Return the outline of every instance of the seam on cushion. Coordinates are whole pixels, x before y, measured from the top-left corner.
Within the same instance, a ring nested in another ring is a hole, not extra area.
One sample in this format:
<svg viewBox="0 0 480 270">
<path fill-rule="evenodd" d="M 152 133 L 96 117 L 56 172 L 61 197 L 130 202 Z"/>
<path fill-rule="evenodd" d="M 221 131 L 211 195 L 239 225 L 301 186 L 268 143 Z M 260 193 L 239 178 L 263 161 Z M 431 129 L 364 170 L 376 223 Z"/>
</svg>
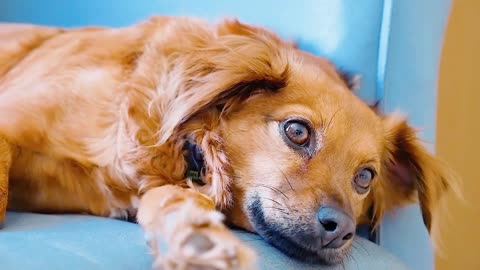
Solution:
<svg viewBox="0 0 480 270">
<path fill-rule="evenodd" d="M 390 37 L 391 24 L 392 10 L 393 0 L 383 0 L 383 6 L 379 40 L 377 63 L 376 96 L 376 101 L 380 103 L 380 107 L 383 111 L 382 105 L 384 100 L 386 96 L 386 92 L 385 85 L 387 64 L 388 60 L 388 53 Z"/>
<path fill-rule="evenodd" d="M 44 243 L 48 246 L 58 250 L 67 252 L 75 255 L 80 258 L 85 259 L 85 261 L 89 262 L 92 266 L 97 266 L 99 267 L 103 265 L 98 261 L 84 253 L 80 252 L 79 253 L 77 249 L 73 252 L 75 250 L 68 248 L 68 244 L 67 246 L 60 244 L 62 243 L 51 241 L 53 240 L 48 240 L 43 237 L 39 237 L 38 235 L 33 235 L 31 234 L 27 235 L 23 234 L 23 235 L 18 234 L 16 237 L 25 239 L 26 240 L 32 240 L 32 239 L 38 242 L 40 242 L 40 241 Z"/>
<path fill-rule="evenodd" d="M 380 112 L 384 112 L 384 106 L 387 94 L 387 89 L 385 89 L 386 76 L 386 72 L 388 60 L 389 47 L 392 15 L 393 0 L 384 0 L 383 3 L 382 16 L 380 30 L 378 52 L 377 62 L 376 95 L 376 103 L 379 104 L 378 108 Z M 374 231 L 376 244 L 381 245 L 382 240 L 380 231 L 383 226 L 378 226 L 378 228 Z"/>
</svg>

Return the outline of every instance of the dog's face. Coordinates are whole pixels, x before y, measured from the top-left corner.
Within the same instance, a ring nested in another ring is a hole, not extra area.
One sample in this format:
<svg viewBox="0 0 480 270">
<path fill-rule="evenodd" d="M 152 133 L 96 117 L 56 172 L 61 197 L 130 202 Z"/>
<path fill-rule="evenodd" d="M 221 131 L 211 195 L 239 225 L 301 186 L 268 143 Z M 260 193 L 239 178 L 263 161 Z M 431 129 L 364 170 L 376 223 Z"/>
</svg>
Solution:
<svg viewBox="0 0 480 270">
<path fill-rule="evenodd" d="M 229 116 L 224 128 L 225 149 L 234 173 L 234 195 L 236 210 L 230 219 L 238 225 L 256 231 L 282 250 L 295 256 L 310 260 L 322 259 L 327 262 L 338 262 L 348 250 L 355 231 L 356 220 L 362 215 L 364 202 L 381 170 L 382 155 L 384 151 L 384 129 L 381 118 L 357 98 L 341 83 L 331 78 L 318 67 L 303 64 L 298 66 L 290 66 L 288 86 L 275 93 L 258 94 L 250 98 L 239 111 Z"/>
<path fill-rule="evenodd" d="M 233 197 L 233 202 L 225 211 L 230 223 L 258 233 L 273 245 L 290 255 L 304 260 L 328 263 L 338 263 L 344 258 L 351 245 L 357 223 L 366 215 L 367 210 L 373 207 L 373 222 L 379 219 L 385 210 L 419 198 L 427 228 L 430 229 L 433 207 L 441 192 L 448 188 L 449 176 L 445 168 L 418 143 L 415 133 L 402 118 L 381 116 L 352 93 L 335 69 L 326 61 L 301 51 L 281 41 L 271 33 L 234 22 L 221 25 L 217 43 L 200 55 L 192 53 L 189 78 L 199 74 L 207 74 L 188 83 L 194 92 L 177 97 L 177 109 L 163 126 L 167 137 L 175 127 L 191 125 L 190 130 L 211 129 L 221 146 L 215 150 L 221 152 L 222 158 L 215 157 L 211 150 L 206 151 L 206 162 L 211 172 L 211 185 L 215 198 Z"/>
</svg>

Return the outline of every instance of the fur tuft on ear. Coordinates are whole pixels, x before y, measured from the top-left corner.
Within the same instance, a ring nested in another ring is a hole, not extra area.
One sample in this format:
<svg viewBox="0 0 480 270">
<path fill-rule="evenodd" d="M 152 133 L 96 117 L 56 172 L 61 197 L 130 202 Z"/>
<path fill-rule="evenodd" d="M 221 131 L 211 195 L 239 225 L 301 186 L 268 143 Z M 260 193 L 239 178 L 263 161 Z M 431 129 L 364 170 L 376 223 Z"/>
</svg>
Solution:
<svg viewBox="0 0 480 270">
<path fill-rule="evenodd" d="M 190 38 L 190 45 L 183 48 L 176 48 L 176 58 L 174 62 L 175 69 L 178 74 L 171 76 L 182 81 L 174 96 L 165 104 L 159 134 L 159 144 L 165 142 L 175 131 L 178 127 L 199 112 L 212 106 L 217 105 L 233 97 L 246 97 L 259 91 L 275 91 L 287 85 L 288 67 L 285 46 L 276 38 L 272 38 L 273 34 L 266 31 L 241 24 L 237 21 L 227 22 L 217 27 L 217 36 L 199 36 Z"/>
<path fill-rule="evenodd" d="M 361 76 L 358 74 L 353 74 L 349 72 L 341 70 L 342 69 L 337 69 L 337 72 L 344 83 L 351 91 L 356 92 L 360 89 L 361 81 Z"/>
<path fill-rule="evenodd" d="M 190 139 L 196 143 L 202 150 L 206 168 L 204 179 L 207 185 L 201 186 L 195 186 L 190 182 L 190 186 L 212 199 L 218 208 L 223 209 L 227 208 L 231 205 L 233 200 L 231 192 L 232 175 L 233 175 L 228 159 L 223 148 L 223 141 L 220 135 L 213 131 L 209 131 L 202 129 L 195 129 L 197 130 L 189 135 Z"/>
<path fill-rule="evenodd" d="M 395 115 L 384 119 L 385 135 L 385 149 L 383 159 L 383 165 L 380 173 L 380 177 L 373 187 L 372 192 L 374 208 L 374 216 L 375 222 L 379 221 L 385 212 L 399 206 L 414 202 L 419 202 L 421 209 L 424 223 L 428 231 L 432 234 L 433 225 L 437 225 L 435 220 L 442 209 L 439 204 L 444 195 L 449 189 L 458 192 L 457 186 L 458 182 L 456 175 L 440 160 L 428 152 L 417 137 L 415 130 L 411 128 L 403 117 Z"/>
</svg>

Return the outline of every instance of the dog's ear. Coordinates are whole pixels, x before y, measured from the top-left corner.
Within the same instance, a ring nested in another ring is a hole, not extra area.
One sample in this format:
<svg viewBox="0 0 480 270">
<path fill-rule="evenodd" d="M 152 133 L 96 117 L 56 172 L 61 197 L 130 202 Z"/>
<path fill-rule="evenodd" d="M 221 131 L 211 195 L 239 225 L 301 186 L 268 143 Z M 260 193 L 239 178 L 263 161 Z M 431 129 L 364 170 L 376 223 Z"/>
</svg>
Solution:
<svg viewBox="0 0 480 270">
<path fill-rule="evenodd" d="M 216 105 L 224 103 L 230 98 L 247 97 L 259 91 L 275 91 L 285 86 L 287 82 L 288 68 L 286 57 L 282 57 L 282 45 L 279 40 L 264 30 L 250 27 L 234 21 L 226 22 L 219 26 L 217 36 L 207 39 L 203 38 L 198 46 L 183 51 L 177 63 L 181 72 L 177 78 L 182 81 L 181 90 L 168 102 L 162 118 L 160 134 L 160 142 L 166 141 L 178 127 L 199 112 Z"/>
<path fill-rule="evenodd" d="M 384 118 L 385 136 L 385 145 L 383 159 L 383 165 L 380 173 L 380 177 L 372 188 L 375 216 L 379 219 L 383 214 L 383 212 L 406 203 L 418 201 L 420 205 L 423 217 L 423 221 L 429 232 L 431 232 L 433 219 L 436 218 L 437 210 L 441 210 L 439 204 L 442 195 L 453 187 L 455 191 L 457 180 L 455 174 L 442 161 L 430 154 L 417 137 L 415 130 L 409 126 L 404 118 L 399 116 L 392 116 Z"/>
<path fill-rule="evenodd" d="M 359 74 L 350 73 L 350 72 L 341 69 L 337 69 L 337 72 L 345 85 L 351 90 L 356 93 L 360 88 L 361 81 L 360 76 Z"/>
</svg>

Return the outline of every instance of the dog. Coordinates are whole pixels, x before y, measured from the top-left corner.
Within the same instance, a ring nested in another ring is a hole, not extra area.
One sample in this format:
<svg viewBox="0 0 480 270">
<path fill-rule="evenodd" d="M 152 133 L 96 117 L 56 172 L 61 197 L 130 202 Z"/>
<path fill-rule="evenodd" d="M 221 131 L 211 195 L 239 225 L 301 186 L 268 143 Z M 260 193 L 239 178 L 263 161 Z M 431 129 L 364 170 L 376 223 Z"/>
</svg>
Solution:
<svg viewBox="0 0 480 270">
<path fill-rule="evenodd" d="M 340 263 L 348 252 L 358 224 L 366 222 L 375 227 L 385 212 L 409 203 L 419 202 L 427 230 L 433 230 L 439 199 L 453 185 L 455 177 L 445 164 L 426 150 L 405 117 L 398 114 L 383 115 L 354 95 L 344 77 L 329 60 L 301 51 L 291 42 L 283 40 L 270 30 L 230 20 L 209 24 L 194 18 L 158 16 L 121 29 L 96 27 L 67 29 L 31 25 L 5 24 L 0 25 L 0 209 L 3 221 L 6 209 L 51 213 L 81 213 L 116 218 L 135 218 L 141 226 L 154 257 L 154 269 L 254 269 L 255 253 L 231 233 L 228 224 L 259 234 L 268 242 L 288 255 L 305 261 L 332 264 Z M 167 253 L 158 252 L 157 246 L 160 241 L 167 244 Z"/>
</svg>

